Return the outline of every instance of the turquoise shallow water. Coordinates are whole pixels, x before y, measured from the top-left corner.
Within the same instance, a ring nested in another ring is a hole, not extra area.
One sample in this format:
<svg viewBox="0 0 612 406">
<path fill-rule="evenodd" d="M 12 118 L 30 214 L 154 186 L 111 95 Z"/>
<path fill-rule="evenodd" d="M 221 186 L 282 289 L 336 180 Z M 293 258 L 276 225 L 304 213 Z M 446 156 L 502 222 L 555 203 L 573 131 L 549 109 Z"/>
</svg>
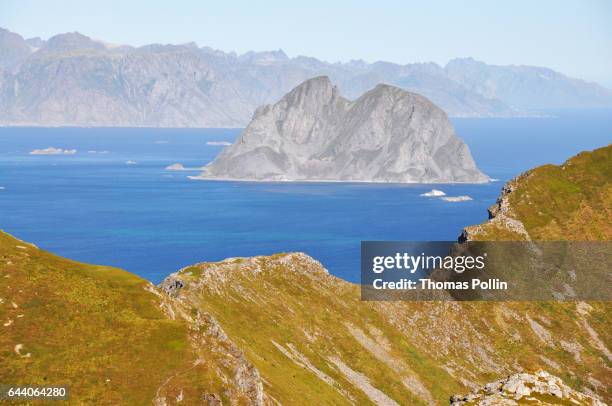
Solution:
<svg viewBox="0 0 612 406">
<path fill-rule="evenodd" d="M 208 141 L 233 140 L 240 131 L 228 129 L 120 129 L 82 128 L 0 128 L 0 188 L 0 228 L 58 254 L 78 260 L 121 267 L 156 282 L 181 267 L 195 262 L 219 260 L 228 257 L 267 254 L 283 251 L 303 251 L 318 259 L 335 275 L 353 281 L 359 279 L 359 248 L 361 240 L 454 240 L 463 226 L 486 220 L 486 208 L 494 202 L 504 181 L 526 169 L 544 163 L 559 163 L 576 152 L 605 145 L 612 141 L 612 113 L 599 111 L 579 113 L 552 119 L 454 119 L 457 132 L 468 143 L 480 168 L 490 176 L 501 181 L 483 185 L 401 185 L 355 184 L 209 182 L 187 180 L 188 173 L 164 171 L 165 166 L 178 162 L 188 167 L 201 166 L 212 159 L 223 147 L 206 145 Z M 453 203 L 418 196 L 433 187 L 440 188 L 450 195 L 470 195 L 473 201 Z M 79 150 L 75 155 L 33 156 L 28 151 L 49 146 Z"/>
</svg>

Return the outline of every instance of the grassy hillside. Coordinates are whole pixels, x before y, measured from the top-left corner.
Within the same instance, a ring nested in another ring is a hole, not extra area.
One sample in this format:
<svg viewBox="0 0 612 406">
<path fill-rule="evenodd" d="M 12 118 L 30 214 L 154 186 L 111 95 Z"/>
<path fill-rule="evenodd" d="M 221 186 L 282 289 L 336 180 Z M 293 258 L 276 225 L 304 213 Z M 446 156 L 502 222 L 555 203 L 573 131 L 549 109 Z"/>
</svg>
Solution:
<svg viewBox="0 0 612 406">
<path fill-rule="evenodd" d="M 193 325 L 177 317 L 173 319 L 160 306 L 164 301 L 153 285 L 130 273 L 114 268 L 82 264 L 53 255 L 0 231 L 0 381 L 4 384 L 50 385 L 69 385 L 73 404 L 151 404 L 153 399 L 171 395 L 175 398 L 181 394 L 193 401 L 207 391 L 221 392 L 224 375 L 209 365 L 196 362 L 202 358 L 215 359 L 191 343 Z"/>
<path fill-rule="evenodd" d="M 45 252 L 5 234 L 0 234 L 1 283 L 0 381 L 21 384 L 70 384 L 74 404 L 187 404 L 198 404 L 204 398 L 229 404 L 351 404 L 446 404 L 451 393 L 462 393 L 511 372 L 544 368 L 562 377 L 573 388 L 595 392 L 605 399 L 610 399 L 608 306 L 600 303 L 407 303 L 360 302 L 358 288 L 329 275 L 317 262 L 302 254 L 288 254 L 193 265 L 172 276 L 162 285 L 168 296 L 139 278 L 121 270 L 76 263 Z"/>
<path fill-rule="evenodd" d="M 531 170 L 510 181 L 505 187 L 499 200 L 490 209 L 491 220 L 481 225 L 466 228 L 465 235 L 472 240 L 521 240 L 525 239 L 540 240 L 612 240 L 612 144 L 590 152 L 583 152 L 569 159 L 563 165 L 544 165 Z"/>
<path fill-rule="evenodd" d="M 574 388 L 593 392 L 609 400 L 612 381 L 608 369 L 611 365 L 608 305 L 600 303 L 527 303 L 361 302 L 357 287 L 330 276 L 317 262 L 302 254 L 282 254 L 271 257 L 241 258 L 192 266 L 172 275 L 161 286 L 188 306 L 205 310 L 214 316 L 261 373 L 265 392 L 283 404 L 371 404 L 446 404 L 450 394 L 464 392 L 490 381 L 515 372 L 545 369 L 561 377 Z M 178 280 L 182 287 L 174 290 Z"/>
<path fill-rule="evenodd" d="M 266 394 L 284 404 L 368 404 L 377 399 L 383 403 L 392 399 L 404 404 L 430 404 L 434 398 L 446 398 L 449 393 L 462 387 L 440 366 L 421 357 L 420 352 L 413 344 L 405 341 L 400 333 L 375 306 L 360 301 L 358 287 L 335 278 L 327 273 L 318 262 L 302 254 L 280 254 L 275 256 L 227 260 L 223 262 L 199 264 L 185 269 L 167 280 L 163 286 L 173 286 L 178 279 L 184 287 L 172 293 L 195 308 L 205 309 L 213 315 L 256 366 L 262 375 Z M 412 368 L 417 367 L 420 374 Z"/>
</svg>

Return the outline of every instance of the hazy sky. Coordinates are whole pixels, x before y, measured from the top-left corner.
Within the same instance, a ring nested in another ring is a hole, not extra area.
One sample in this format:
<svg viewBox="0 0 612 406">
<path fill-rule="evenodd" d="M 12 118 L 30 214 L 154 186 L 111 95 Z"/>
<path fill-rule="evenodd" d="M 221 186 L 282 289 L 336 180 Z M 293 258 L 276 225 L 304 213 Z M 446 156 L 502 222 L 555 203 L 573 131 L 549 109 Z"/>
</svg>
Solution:
<svg viewBox="0 0 612 406">
<path fill-rule="evenodd" d="M 76 31 L 111 42 L 138 45 L 150 43 L 182 43 L 192 41 L 227 51 L 267 50 L 282 48 L 289 56 L 308 55 L 332 62 L 363 59 L 369 62 L 384 60 L 399 63 L 433 61 L 442 64 L 455 57 L 469 56 L 494 64 L 524 64 L 546 66 L 570 75 L 612 86 L 612 0 L 512 0 L 506 1 L 476 0 L 472 1 L 316 0 L 291 1 L 287 0 L 254 1 L 152 0 L 0 0 L 0 26 L 17 32 L 26 37 L 40 36 L 44 39 L 61 32 Z"/>
</svg>

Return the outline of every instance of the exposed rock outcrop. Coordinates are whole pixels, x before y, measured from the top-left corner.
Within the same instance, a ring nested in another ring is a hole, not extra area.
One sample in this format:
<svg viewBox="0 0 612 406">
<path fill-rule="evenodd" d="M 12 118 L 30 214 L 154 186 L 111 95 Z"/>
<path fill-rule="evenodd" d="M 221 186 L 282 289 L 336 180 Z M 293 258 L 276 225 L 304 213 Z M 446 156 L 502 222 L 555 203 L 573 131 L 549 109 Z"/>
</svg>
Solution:
<svg viewBox="0 0 612 406">
<path fill-rule="evenodd" d="M 482 234 L 486 227 L 504 229 L 516 235 L 519 240 L 530 240 L 529 235 L 522 222 L 516 218 L 516 214 L 514 214 L 509 202 L 509 196 L 517 187 L 522 177 L 527 175 L 522 175 L 507 182 L 502 188 L 500 195 L 494 204 L 488 208 L 488 222 L 482 225 L 474 225 L 465 227 L 462 231 L 459 237 L 459 242 L 471 241 L 474 235 Z"/>
<path fill-rule="evenodd" d="M 328 78 L 323 76 L 308 80 L 291 91 L 275 104 L 258 107 L 251 122 L 234 144 L 226 149 L 210 164 L 198 178 L 271 181 L 352 181 L 409 183 L 486 182 L 489 178 L 479 171 L 466 144 L 454 134 L 453 128 L 444 112 L 424 97 L 389 85 L 378 85 L 353 102 L 343 98 Z"/>
<path fill-rule="evenodd" d="M 557 405 L 564 404 L 580 406 L 606 406 L 603 402 L 589 395 L 576 391 L 564 384 L 561 379 L 544 371 L 540 371 L 534 374 L 524 373 L 514 374 L 506 378 L 490 383 L 479 389 L 465 396 L 453 395 L 450 399 L 451 406 L 466 406 L 470 405 L 479 406 L 507 405 L 508 406 L 524 404 L 535 405 Z"/>
</svg>

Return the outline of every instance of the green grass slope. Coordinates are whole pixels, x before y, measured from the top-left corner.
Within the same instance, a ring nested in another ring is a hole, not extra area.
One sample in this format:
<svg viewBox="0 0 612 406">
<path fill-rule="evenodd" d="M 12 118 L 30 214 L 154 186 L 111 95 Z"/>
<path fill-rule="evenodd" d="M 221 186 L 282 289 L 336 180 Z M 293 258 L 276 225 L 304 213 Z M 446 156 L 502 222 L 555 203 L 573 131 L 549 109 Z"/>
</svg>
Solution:
<svg viewBox="0 0 612 406">
<path fill-rule="evenodd" d="M 284 404 L 448 404 L 449 394 L 466 392 L 485 383 L 516 372 L 546 370 L 560 377 L 574 388 L 609 400 L 612 380 L 608 370 L 611 366 L 608 304 L 602 303 L 361 302 L 358 287 L 329 275 L 318 262 L 303 254 L 281 254 L 270 257 L 238 258 L 216 263 L 197 264 L 170 276 L 161 286 L 185 305 L 205 311 L 214 317 L 260 372 L 266 394 Z"/>
<path fill-rule="evenodd" d="M 463 234 L 471 240 L 521 240 L 525 239 L 540 240 L 612 240 L 612 144 L 589 152 L 583 152 L 569 159 L 561 165 L 544 165 L 528 171 L 509 182 L 505 187 L 499 200 L 490 210 L 491 220 L 481 225 L 468 227 Z"/>
<path fill-rule="evenodd" d="M 0 381 L 4 384 L 27 385 L 69 385 L 72 404 L 140 405 L 149 404 L 155 399 L 183 397 L 195 403 L 206 391 L 221 392 L 223 375 L 208 364 L 195 362 L 203 357 L 215 361 L 214 357 L 191 343 L 193 326 L 179 317 L 173 320 L 162 309 L 163 298 L 150 283 L 125 271 L 113 268 L 82 264 L 53 255 L 0 231 Z"/>
</svg>

